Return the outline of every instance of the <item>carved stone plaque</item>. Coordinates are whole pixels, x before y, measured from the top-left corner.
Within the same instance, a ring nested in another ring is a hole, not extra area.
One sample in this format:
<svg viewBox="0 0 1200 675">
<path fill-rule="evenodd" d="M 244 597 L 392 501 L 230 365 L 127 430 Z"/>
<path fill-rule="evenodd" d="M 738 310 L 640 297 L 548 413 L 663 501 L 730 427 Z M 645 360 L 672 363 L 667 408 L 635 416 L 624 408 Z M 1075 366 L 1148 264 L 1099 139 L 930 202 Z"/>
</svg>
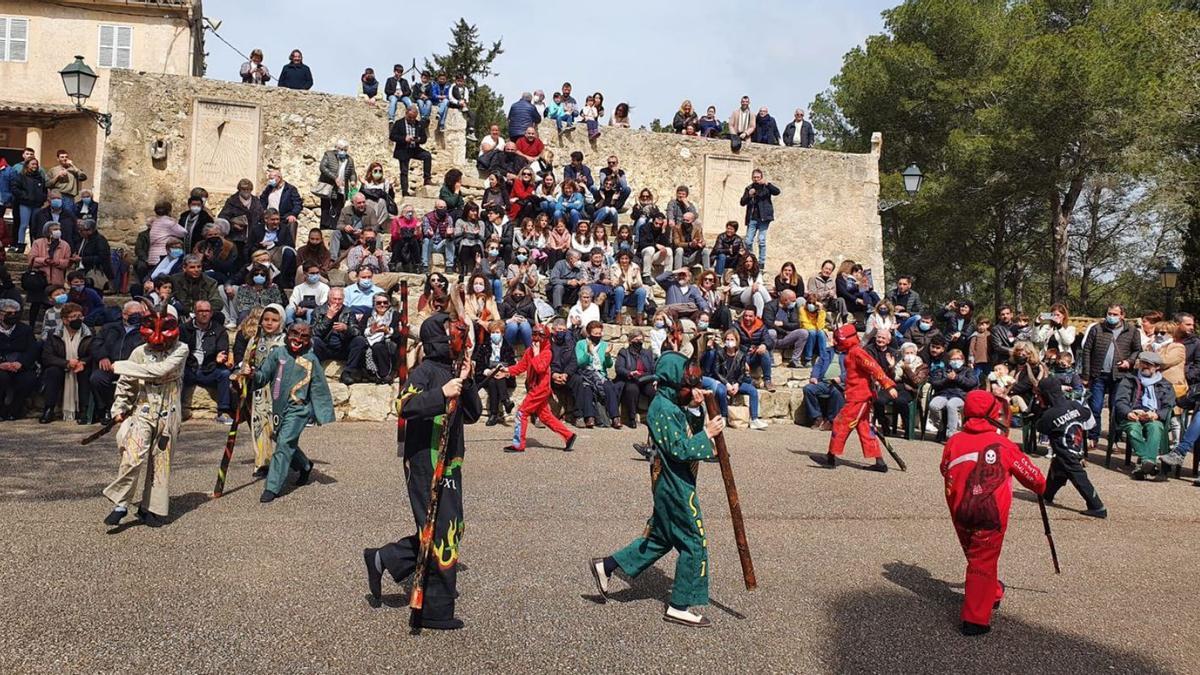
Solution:
<svg viewBox="0 0 1200 675">
<path fill-rule="evenodd" d="M 745 207 L 739 205 L 743 190 L 751 181 L 752 161 L 747 158 L 709 155 L 705 157 L 703 185 L 702 220 L 706 232 L 711 238 L 724 231 L 725 222 L 735 220 L 741 223 L 744 217 Z M 745 222 L 739 231 L 744 235 Z"/>
<path fill-rule="evenodd" d="M 210 192 L 231 193 L 235 191 L 237 182 L 244 177 L 259 184 L 259 161 L 261 142 L 260 111 L 257 106 L 219 101 L 196 99 L 194 103 L 193 126 L 191 145 L 191 186 L 205 186 Z"/>
</svg>

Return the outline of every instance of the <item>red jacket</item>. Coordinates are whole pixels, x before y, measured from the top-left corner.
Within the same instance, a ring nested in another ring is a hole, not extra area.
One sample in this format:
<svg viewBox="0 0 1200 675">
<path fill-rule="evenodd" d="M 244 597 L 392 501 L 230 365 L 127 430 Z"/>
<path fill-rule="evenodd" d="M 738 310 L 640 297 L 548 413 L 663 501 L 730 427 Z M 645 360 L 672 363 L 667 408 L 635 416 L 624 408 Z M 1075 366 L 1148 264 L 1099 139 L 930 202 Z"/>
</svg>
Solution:
<svg viewBox="0 0 1200 675">
<path fill-rule="evenodd" d="M 523 181 L 519 179 L 514 181 L 511 189 L 509 193 L 509 198 L 510 202 L 507 210 L 509 219 L 515 221 L 520 213 L 522 206 L 522 201 L 533 195 L 537 186 L 534 182 L 527 185 Z"/>
<path fill-rule="evenodd" d="M 508 373 L 513 376 L 526 373 L 526 385 L 528 392 L 524 400 L 530 405 L 536 405 L 548 401 L 551 393 L 550 365 L 553 357 L 553 351 L 547 343 L 540 348 L 540 353 L 535 355 L 533 346 L 525 350 L 520 361 L 508 369 Z"/>
<path fill-rule="evenodd" d="M 860 345 L 854 344 L 846 354 L 845 362 L 846 376 L 845 401 L 850 402 L 864 402 L 872 399 L 874 395 L 872 384 L 877 382 L 879 387 L 886 390 L 895 387 L 894 383 L 876 361 Z"/>
<path fill-rule="evenodd" d="M 971 530 L 1006 530 L 1012 498 L 1011 476 L 1015 476 L 1023 485 L 1040 495 L 1044 490 L 1047 482 L 1041 472 L 1017 446 L 1006 437 L 996 433 L 996 429 L 984 419 L 971 416 L 967 411 L 974 393 L 986 393 L 977 391 L 968 396 L 968 403 L 963 409 L 968 418 L 960 432 L 953 435 L 945 445 L 940 469 L 945 481 L 946 500 L 956 527 Z"/>
</svg>

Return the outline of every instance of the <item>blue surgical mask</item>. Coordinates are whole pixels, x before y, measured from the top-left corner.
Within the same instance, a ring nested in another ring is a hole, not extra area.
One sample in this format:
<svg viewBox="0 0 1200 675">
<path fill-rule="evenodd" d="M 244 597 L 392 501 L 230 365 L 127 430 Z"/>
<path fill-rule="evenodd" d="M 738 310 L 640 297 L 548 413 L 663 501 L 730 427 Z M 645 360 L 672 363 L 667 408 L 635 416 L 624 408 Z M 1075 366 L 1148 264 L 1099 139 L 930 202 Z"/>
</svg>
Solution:
<svg viewBox="0 0 1200 675">
<path fill-rule="evenodd" d="M 949 366 L 954 369 L 958 369 L 964 366 L 964 361 L 960 359 L 954 359 L 949 361 Z"/>
<path fill-rule="evenodd" d="M 359 288 L 363 290 L 368 290 L 372 288 L 373 283 L 371 279 L 360 279 L 358 283 Z"/>
<path fill-rule="evenodd" d="M 348 157 L 348 153 L 344 151 L 337 151 L 336 155 L 338 159 L 345 159 Z"/>
<path fill-rule="evenodd" d="M 807 304 L 806 305 L 806 310 L 810 313 L 816 312 L 817 311 L 817 307 L 815 304 L 809 303 Z"/>
<path fill-rule="evenodd" d="M 927 331 L 931 329 L 932 325 L 928 322 L 920 322 L 919 327 L 921 331 Z"/>
<path fill-rule="evenodd" d="M 171 248 L 168 252 L 169 257 L 172 259 L 177 259 L 182 257 L 185 251 L 181 248 Z"/>
<path fill-rule="evenodd" d="M 92 204 L 92 200 L 90 197 L 86 197 L 81 199 L 81 204 L 85 205 L 89 205 Z"/>
<path fill-rule="evenodd" d="M 655 321 L 654 325 L 656 329 L 662 329 L 665 327 L 665 323 L 661 321 Z"/>
<path fill-rule="evenodd" d="M 528 258 L 528 256 L 524 254 L 517 254 L 516 258 L 518 262 L 522 262 L 521 263 L 525 262 Z"/>
<path fill-rule="evenodd" d="M 499 333 L 491 333 L 490 336 L 491 343 L 497 345 L 501 344 L 503 339 L 503 335 Z"/>
<path fill-rule="evenodd" d="M 254 275 L 252 279 L 253 283 L 257 285 L 264 285 L 267 280 L 264 275 L 258 274 L 260 275 Z"/>
<path fill-rule="evenodd" d="M 499 254 L 499 250 L 497 249 L 489 249 L 488 253 L 489 257 L 497 257 Z"/>
<path fill-rule="evenodd" d="M 1117 326 L 1120 322 L 1120 317 L 1109 315 L 1107 315 L 1105 320 L 1107 324 L 1111 326 Z"/>
<path fill-rule="evenodd" d="M 50 199 L 50 204 L 53 209 L 61 209 L 63 205 L 63 200 L 60 198 Z"/>
<path fill-rule="evenodd" d="M 67 294 L 63 294 L 55 297 L 53 302 L 57 305 L 63 305 L 67 303 L 69 298 Z"/>
<path fill-rule="evenodd" d="M 277 184 L 276 180 L 274 179 L 269 179 L 267 182 L 268 187 L 274 188 Z"/>
<path fill-rule="evenodd" d="M 317 284 L 321 278 L 319 274 L 310 274 L 306 277 L 308 284 Z"/>
<path fill-rule="evenodd" d="M 710 323 L 701 321 L 697 323 L 697 326 L 699 330 L 707 330 L 709 326 L 709 324 Z"/>
</svg>

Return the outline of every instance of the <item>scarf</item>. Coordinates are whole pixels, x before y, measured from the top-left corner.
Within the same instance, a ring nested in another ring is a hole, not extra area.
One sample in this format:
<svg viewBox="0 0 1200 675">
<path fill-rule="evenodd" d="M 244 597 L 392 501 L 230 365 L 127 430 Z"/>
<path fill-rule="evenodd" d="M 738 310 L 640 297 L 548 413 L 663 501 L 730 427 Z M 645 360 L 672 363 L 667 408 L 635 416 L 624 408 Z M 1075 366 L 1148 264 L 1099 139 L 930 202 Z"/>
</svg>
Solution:
<svg viewBox="0 0 1200 675">
<path fill-rule="evenodd" d="M 69 372 L 64 379 L 64 386 L 62 402 L 62 412 L 64 420 L 73 420 L 78 410 L 78 384 L 76 376 Z M 83 338 L 90 332 L 85 325 L 72 336 L 68 330 L 62 330 L 61 334 L 65 347 L 65 358 L 68 362 L 73 359 L 79 359 L 79 349 Z"/>
<path fill-rule="evenodd" d="M 1139 402 L 1141 407 L 1149 411 L 1157 411 L 1159 407 L 1157 398 L 1154 387 L 1162 378 L 1161 372 L 1155 372 L 1153 376 L 1147 377 L 1139 374 L 1138 378 L 1143 388 L 1141 397 Z"/>
</svg>

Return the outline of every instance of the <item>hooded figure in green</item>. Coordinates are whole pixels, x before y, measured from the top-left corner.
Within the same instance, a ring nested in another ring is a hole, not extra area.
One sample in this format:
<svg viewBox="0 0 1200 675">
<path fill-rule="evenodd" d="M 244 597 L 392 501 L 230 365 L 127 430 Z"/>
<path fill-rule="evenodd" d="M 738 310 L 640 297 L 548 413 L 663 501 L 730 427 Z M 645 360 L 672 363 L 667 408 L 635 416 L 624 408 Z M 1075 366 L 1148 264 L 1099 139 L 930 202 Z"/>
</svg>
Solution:
<svg viewBox="0 0 1200 675">
<path fill-rule="evenodd" d="M 275 346 L 257 367 L 252 369 L 248 364 L 242 374 L 253 376 L 251 387 L 256 390 L 269 384 L 275 444 L 266 481 L 266 487 L 260 499 L 264 503 L 272 501 L 278 496 L 291 469 L 299 470 L 298 486 L 306 484 L 314 465 L 299 447 L 298 440 L 311 417 L 321 426 L 335 421 L 331 395 L 321 364 L 311 351 L 311 330 L 307 324 L 297 323 L 289 329 L 285 346 Z"/>
<path fill-rule="evenodd" d="M 724 422 L 719 418 L 708 424 L 702 409 L 686 407 L 695 405 L 692 392 L 701 386 L 698 378 L 685 377 L 688 361 L 680 352 L 666 352 L 657 362 L 655 373 L 658 389 L 648 409 L 648 424 L 651 440 L 656 453 L 651 469 L 654 509 L 643 535 L 609 557 L 592 559 L 590 567 L 602 599 L 606 597 L 610 575 L 617 567 L 634 578 L 672 549 L 678 550 L 675 578 L 664 619 L 670 622 L 699 627 L 710 625 L 708 618 L 689 612 L 689 607 L 709 604 L 707 541 L 696 490 L 696 475 L 699 461 L 715 457 L 711 437 L 720 432 Z"/>
</svg>

